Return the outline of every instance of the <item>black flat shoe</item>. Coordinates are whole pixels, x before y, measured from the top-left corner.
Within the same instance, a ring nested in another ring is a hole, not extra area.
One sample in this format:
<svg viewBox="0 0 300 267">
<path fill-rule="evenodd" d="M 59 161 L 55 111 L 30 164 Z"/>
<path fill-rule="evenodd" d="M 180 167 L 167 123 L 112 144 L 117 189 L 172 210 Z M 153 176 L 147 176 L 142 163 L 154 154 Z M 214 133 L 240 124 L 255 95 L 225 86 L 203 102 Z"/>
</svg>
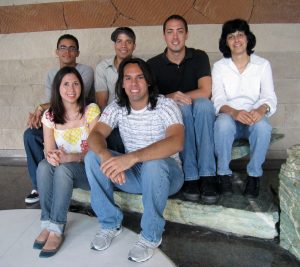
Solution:
<svg viewBox="0 0 300 267">
<path fill-rule="evenodd" d="M 64 235 L 61 235 L 61 239 L 57 247 L 51 250 L 42 249 L 39 255 L 40 258 L 46 258 L 54 256 L 58 251 L 60 248 L 64 240 Z"/>
<path fill-rule="evenodd" d="M 33 246 L 34 249 L 40 249 L 38 250 L 42 249 L 46 242 L 47 241 L 40 242 L 42 241 L 35 240 Z"/>
</svg>

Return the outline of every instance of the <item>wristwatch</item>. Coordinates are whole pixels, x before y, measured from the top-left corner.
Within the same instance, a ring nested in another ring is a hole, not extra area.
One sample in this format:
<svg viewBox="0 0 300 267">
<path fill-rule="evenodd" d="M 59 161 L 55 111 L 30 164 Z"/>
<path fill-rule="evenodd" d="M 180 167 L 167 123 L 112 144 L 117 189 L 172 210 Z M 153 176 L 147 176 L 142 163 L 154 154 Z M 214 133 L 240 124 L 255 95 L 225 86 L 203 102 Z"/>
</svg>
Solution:
<svg viewBox="0 0 300 267">
<path fill-rule="evenodd" d="M 263 106 L 264 106 L 266 110 L 266 114 L 268 114 L 270 111 L 270 106 L 267 104 L 263 104 Z"/>
</svg>

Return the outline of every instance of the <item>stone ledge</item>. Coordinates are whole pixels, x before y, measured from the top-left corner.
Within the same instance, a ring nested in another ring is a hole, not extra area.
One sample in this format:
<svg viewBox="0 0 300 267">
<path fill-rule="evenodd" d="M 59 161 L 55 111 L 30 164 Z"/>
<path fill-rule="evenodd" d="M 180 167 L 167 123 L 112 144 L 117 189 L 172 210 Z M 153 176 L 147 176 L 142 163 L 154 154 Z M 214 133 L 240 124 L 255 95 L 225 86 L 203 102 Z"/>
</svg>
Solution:
<svg viewBox="0 0 300 267">
<path fill-rule="evenodd" d="M 225 207 L 221 205 L 207 205 L 186 201 L 176 198 L 169 198 L 164 214 L 165 219 L 172 222 L 180 223 L 190 225 L 207 227 L 217 231 L 229 233 L 241 236 L 247 236 L 268 239 L 274 239 L 278 234 L 276 228 L 276 224 L 279 219 L 278 211 L 272 208 L 267 211 L 261 211 L 256 203 L 251 203 L 257 211 Z M 131 194 L 119 191 L 114 192 L 115 203 L 124 211 L 142 213 L 143 209 L 141 195 Z M 80 189 L 74 189 L 72 199 L 86 205 L 90 205 L 90 192 Z"/>
</svg>

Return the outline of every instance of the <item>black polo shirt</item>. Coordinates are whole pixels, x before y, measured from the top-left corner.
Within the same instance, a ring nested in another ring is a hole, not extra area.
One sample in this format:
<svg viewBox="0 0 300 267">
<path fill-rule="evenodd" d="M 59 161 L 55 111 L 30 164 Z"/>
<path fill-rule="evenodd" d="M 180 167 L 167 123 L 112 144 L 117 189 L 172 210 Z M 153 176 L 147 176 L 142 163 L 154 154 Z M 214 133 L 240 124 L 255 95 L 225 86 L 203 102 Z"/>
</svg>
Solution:
<svg viewBox="0 0 300 267">
<path fill-rule="evenodd" d="M 198 79 L 207 76 L 211 76 L 211 73 L 209 59 L 206 53 L 201 50 L 197 50 L 193 48 L 186 48 L 185 57 L 182 62 L 178 65 L 169 61 L 166 55 L 167 48 L 163 53 L 156 56 L 152 58 L 147 61 L 156 79 L 158 87 L 160 93 L 165 95 L 171 93 L 178 91 L 184 92 L 188 92 L 197 88 L 198 88 Z"/>
</svg>

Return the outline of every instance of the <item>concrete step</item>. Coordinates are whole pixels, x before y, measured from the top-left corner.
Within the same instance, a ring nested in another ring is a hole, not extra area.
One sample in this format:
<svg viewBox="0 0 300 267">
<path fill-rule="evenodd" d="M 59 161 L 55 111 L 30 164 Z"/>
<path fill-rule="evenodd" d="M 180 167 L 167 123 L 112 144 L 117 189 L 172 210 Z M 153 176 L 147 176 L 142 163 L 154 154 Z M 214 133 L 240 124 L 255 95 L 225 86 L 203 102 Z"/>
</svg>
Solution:
<svg viewBox="0 0 300 267">
<path fill-rule="evenodd" d="M 240 236 L 247 236 L 268 239 L 273 239 L 278 236 L 276 225 L 279 219 L 278 208 L 274 194 L 274 190 L 272 190 L 274 177 L 279 175 L 274 171 L 270 177 L 265 177 L 261 179 L 261 189 L 260 196 L 254 200 L 249 200 L 242 195 L 246 177 L 240 174 L 235 174 L 233 178 L 233 184 L 234 194 L 229 197 L 221 196 L 216 205 L 206 205 L 200 202 L 197 203 L 184 200 L 181 192 L 169 198 L 164 214 L 165 219 L 169 221 L 190 225 L 195 225 L 209 228 L 217 231 L 234 234 Z M 129 194 L 124 192 L 116 191 L 114 195 L 116 203 L 123 211 L 132 212 L 137 212 L 142 213 L 143 209 L 141 195 L 133 194 Z M 72 199 L 85 205 L 90 205 L 90 195 L 89 191 L 78 189 L 74 189 Z"/>
</svg>

